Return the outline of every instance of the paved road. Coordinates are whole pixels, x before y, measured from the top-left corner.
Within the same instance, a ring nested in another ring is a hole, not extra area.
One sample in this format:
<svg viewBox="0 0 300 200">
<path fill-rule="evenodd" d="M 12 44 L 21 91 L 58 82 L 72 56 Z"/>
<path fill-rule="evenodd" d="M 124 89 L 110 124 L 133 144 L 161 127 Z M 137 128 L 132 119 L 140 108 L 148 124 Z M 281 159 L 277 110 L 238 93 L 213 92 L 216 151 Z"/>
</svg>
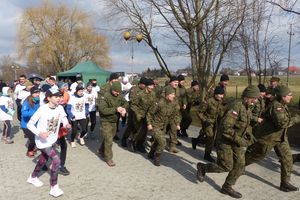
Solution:
<svg viewBox="0 0 300 200">
<path fill-rule="evenodd" d="M 189 199 L 193 200 L 210 199 L 232 199 L 220 193 L 219 190 L 224 181 L 226 174 L 210 174 L 206 177 L 205 182 L 201 183 L 196 181 L 196 163 L 203 158 L 203 148 L 199 146 L 197 150 L 192 150 L 187 139 L 182 140 L 183 146 L 178 148 L 182 151 L 177 154 L 171 154 L 165 151 L 162 156 L 162 166 L 156 168 L 146 157 L 146 155 L 136 154 L 123 149 L 119 145 L 115 143 L 113 147 L 115 161 L 117 166 L 113 168 L 108 167 L 95 153 L 99 145 L 99 137 L 94 140 L 87 140 L 87 145 L 74 148 L 68 148 L 68 156 L 66 164 L 67 168 L 71 171 L 71 175 L 65 177 L 60 175 L 58 182 L 65 193 L 60 199 L 69 199 L 73 200 L 82 199 L 103 199 L 107 200 L 120 199 L 129 199 L 133 200 L 150 199 L 163 199 L 176 200 Z M 1 153 L 0 160 L 0 199 L 6 200 L 15 199 L 29 200 L 52 199 L 49 195 L 49 175 L 45 173 L 41 175 L 40 179 L 45 183 L 41 188 L 36 188 L 25 182 L 34 167 L 37 157 L 31 159 L 25 156 L 25 146 L 26 142 L 21 131 L 15 126 L 14 144 L 8 145 L 1 143 L 0 148 Z M 262 162 L 248 167 L 246 175 L 240 178 L 235 188 L 243 194 L 243 199 L 255 199 L 259 200 L 264 199 L 272 200 L 281 199 L 300 200 L 300 192 L 286 193 L 279 191 L 278 187 L 280 180 L 280 166 L 273 152 L 269 157 Z M 300 165 L 295 165 L 292 179 L 296 185 L 300 186 Z"/>
</svg>

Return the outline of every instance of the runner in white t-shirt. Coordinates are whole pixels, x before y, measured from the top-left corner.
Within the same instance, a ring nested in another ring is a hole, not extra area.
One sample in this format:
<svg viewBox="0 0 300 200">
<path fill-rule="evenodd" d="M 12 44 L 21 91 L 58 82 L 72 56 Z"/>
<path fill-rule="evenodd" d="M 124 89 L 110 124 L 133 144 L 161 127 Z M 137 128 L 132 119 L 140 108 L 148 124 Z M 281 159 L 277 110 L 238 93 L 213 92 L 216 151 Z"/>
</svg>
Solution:
<svg viewBox="0 0 300 200">
<path fill-rule="evenodd" d="M 63 194 L 63 191 L 59 187 L 57 183 L 58 173 L 61 161 L 55 150 L 53 146 L 56 142 L 58 137 L 58 132 L 60 123 L 62 122 L 64 127 L 71 128 L 71 126 L 68 122 L 65 111 L 64 111 L 63 107 L 59 105 L 60 97 L 60 92 L 56 91 L 48 90 L 46 93 L 46 104 L 40 107 L 34 114 L 29 121 L 27 126 L 29 130 L 33 132 L 36 136 L 35 140 L 37 148 L 41 150 L 41 154 L 34 170 L 27 180 L 27 182 L 32 184 L 37 187 L 44 185 L 37 177 L 49 158 L 51 159 L 50 180 L 51 189 L 49 194 L 55 197 L 57 197 Z"/>
</svg>

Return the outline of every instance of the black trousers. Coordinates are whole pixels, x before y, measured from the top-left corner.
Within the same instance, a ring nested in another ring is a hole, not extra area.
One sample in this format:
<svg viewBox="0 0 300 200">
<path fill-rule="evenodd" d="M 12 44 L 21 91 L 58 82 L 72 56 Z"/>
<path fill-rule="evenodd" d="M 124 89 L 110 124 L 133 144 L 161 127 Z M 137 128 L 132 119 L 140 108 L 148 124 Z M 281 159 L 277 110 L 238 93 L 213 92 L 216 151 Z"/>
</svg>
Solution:
<svg viewBox="0 0 300 200">
<path fill-rule="evenodd" d="M 90 121 L 91 123 L 90 131 L 93 132 L 96 124 L 96 111 L 92 111 L 90 112 L 89 113 L 89 118 L 88 116 L 87 121 L 86 125 L 87 123 L 86 130 L 88 130 L 88 125 Z"/>
<path fill-rule="evenodd" d="M 86 129 L 87 125 L 87 120 L 85 119 L 81 119 L 79 120 L 71 121 L 72 129 L 71 138 L 71 142 L 74 142 L 75 138 L 77 134 L 78 127 L 78 123 L 80 125 L 81 131 L 80 137 L 83 138 L 87 131 Z"/>
<path fill-rule="evenodd" d="M 60 151 L 61 149 L 60 153 L 61 167 L 64 167 L 66 159 L 67 151 L 67 144 L 65 136 L 62 136 L 60 139 L 59 137 L 57 141 L 60 146 Z"/>
<path fill-rule="evenodd" d="M 27 151 L 33 151 L 35 147 L 35 134 L 30 131 L 29 129 L 25 128 L 23 130 L 24 133 L 27 137 L 29 142 L 28 144 Z"/>
</svg>

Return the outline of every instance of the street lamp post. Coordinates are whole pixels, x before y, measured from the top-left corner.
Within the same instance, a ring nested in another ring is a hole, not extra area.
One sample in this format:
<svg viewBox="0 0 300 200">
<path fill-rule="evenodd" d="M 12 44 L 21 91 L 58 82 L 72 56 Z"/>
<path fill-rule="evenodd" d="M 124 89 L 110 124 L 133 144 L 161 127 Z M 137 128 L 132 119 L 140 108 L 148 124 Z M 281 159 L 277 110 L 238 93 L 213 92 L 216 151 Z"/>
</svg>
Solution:
<svg viewBox="0 0 300 200">
<path fill-rule="evenodd" d="M 17 70 L 21 68 L 17 65 L 12 65 L 11 67 L 14 71 L 14 80 L 17 80 Z"/>
<path fill-rule="evenodd" d="M 143 36 L 142 33 L 133 33 L 133 34 L 129 31 L 125 31 L 127 32 L 124 32 L 123 36 L 126 42 L 127 40 L 132 41 L 131 46 L 131 59 L 132 63 L 131 68 L 131 76 L 133 76 L 133 72 L 134 58 L 134 51 L 133 40 L 136 40 L 138 43 L 142 41 L 143 40 Z"/>
</svg>

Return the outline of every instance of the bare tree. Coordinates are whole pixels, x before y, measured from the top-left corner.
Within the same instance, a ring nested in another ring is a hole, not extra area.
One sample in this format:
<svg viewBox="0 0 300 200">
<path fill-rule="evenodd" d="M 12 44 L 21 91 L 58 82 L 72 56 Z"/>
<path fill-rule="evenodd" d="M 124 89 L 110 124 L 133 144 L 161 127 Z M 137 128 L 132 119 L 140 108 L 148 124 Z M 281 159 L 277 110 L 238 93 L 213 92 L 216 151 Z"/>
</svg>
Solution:
<svg viewBox="0 0 300 200">
<path fill-rule="evenodd" d="M 114 8 L 128 17 L 131 25 L 136 31 L 140 31 L 144 34 L 146 43 L 150 46 L 155 54 L 159 64 L 165 72 L 168 71 L 167 65 L 158 51 L 157 45 L 153 45 L 153 38 L 152 31 L 158 29 L 163 32 L 166 38 L 173 38 L 177 45 L 176 50 L 183 56 L 189 56 L 191 61 L 191 65 L 193 73 L 193 78 L 201 82 L 202 94 L 204 98 L 206 90 L 214 84 L 216 76 L 219 70 L 225 55 L 239 28 L 243 22 L 246 4 L 244 0 L 214 0 L 210 1 L 190 0 L 191 1 L 180 0 L 114 0 L 112 4 Z"/>
<path fill-rule="evenodd" d="M 64 5 L 55 5 L 50 3 L 50 1 L 45 1 L 42 5 L 37 7 L 27 8 L 23 14 L 19 29 L 18 42 L 18 50 L 21 58 L 26 58 L 29 64 L 38 63 L 42 68 L 43 74 L 51 72 L 54 73 L 67 70 L 71 68 L 85 56 L 87 55 L 98 64 L 106 68 L 110 66 L 110 59 L 108 55 L 108 46 L 106 41 L 106 37 L 96 32 L 93 27 L 89 16 L 85 13 L 75 8 L 70 8 Z"/>
</svg>

